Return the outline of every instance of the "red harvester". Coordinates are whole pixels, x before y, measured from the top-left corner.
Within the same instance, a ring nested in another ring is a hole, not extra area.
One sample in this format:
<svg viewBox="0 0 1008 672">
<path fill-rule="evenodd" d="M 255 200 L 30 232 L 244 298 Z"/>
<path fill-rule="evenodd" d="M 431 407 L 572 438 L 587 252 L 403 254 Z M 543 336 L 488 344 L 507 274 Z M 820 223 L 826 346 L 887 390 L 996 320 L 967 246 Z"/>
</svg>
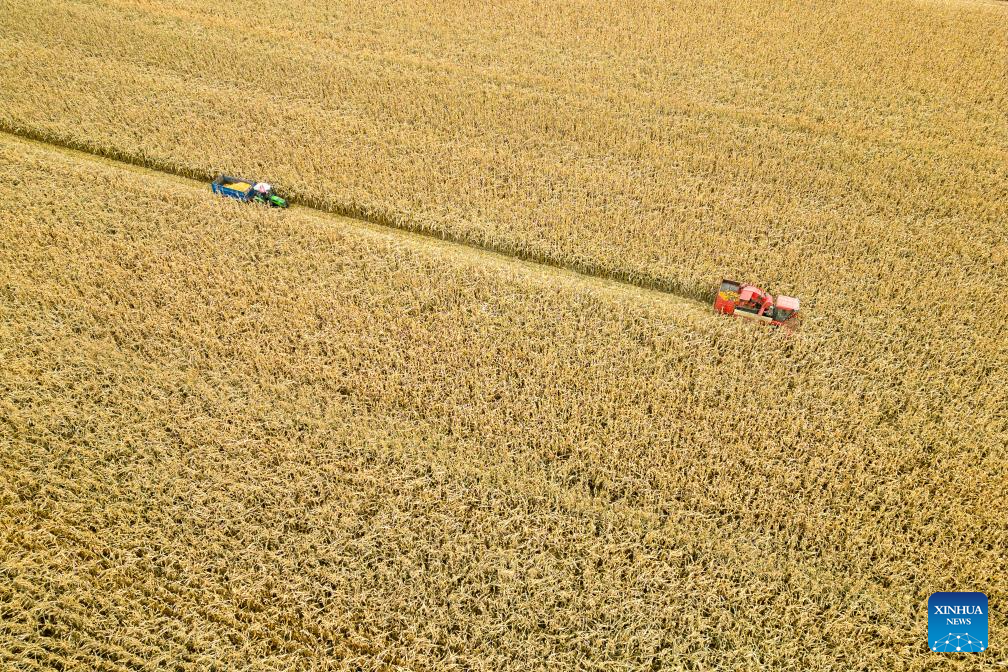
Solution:
<svg viewBox="0 0 1008 672">
<path fill-rule="evenodd" d="M 782 295 L 775 297 L 755 286 L 724 279 L 714 300 L 714 310 L 720 313 L 744 317 L 775 326 L 796 327 L 798 322 L 799 299 Z"/>
</svg>

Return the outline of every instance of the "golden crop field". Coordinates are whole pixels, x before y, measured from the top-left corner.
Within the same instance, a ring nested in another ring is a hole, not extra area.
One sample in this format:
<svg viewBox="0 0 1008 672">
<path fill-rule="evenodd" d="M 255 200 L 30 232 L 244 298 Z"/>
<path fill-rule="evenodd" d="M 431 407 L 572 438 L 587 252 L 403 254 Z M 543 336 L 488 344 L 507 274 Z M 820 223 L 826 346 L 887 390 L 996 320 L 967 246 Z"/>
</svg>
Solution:
<svg viewBox="0 0 1008 672">
<path fill-rule="evenodd" d="M 204 176 L 223 170 L 266 176 L 306 202 L 389 218 L 411 227 L 440 231 L 513 253 L 703 295 L 726 273 L 806 295 L 823 275 L 858 278 L 866 291 L 892 286 L 914 292 L 915 270 L 891 265 L 902 251 L 927 269 L 948 259 L 946 249 L 984 263 L 1005 222 L 1008 19 L 1003 3 L 865 2 L 711 1 L 577 4 L 561 7 L 525 1 L 489 7 L 484 2 L 318 3 L 290 0 L 266 11 L 249 2 L 106 0 L 57 3 L 9 0 L 0 16 L 0 52 L 8 69 L 0 85 L 0 123 Z M 815 293 L 844 312 L 863 302 L 857 299 Z"/>
<path fill-rule="evenodd" d="M 17 669 L 876 670 L 972 669 L 1005 661 L 1008 548 L 1008 320 L 1000 307 L 1008 276 L 1008 5 L 994 2 L 835 2 L 530 3 L 207 3 L 141 0 L 7 1 L 0 13 L 0 532 L 0 667 Z M 927 651 L 927 595 L 948 590 L 982 590 L 991 598 L 991 649 L 968 657 Z M 722 275 L 801 297 L 805 324 L 794 336 L 715 315 L 706 302 Z M 278 212 L 213 197 L 207 179 L 217 172 L 269 180 L 301 206 Z"/>
</svg>

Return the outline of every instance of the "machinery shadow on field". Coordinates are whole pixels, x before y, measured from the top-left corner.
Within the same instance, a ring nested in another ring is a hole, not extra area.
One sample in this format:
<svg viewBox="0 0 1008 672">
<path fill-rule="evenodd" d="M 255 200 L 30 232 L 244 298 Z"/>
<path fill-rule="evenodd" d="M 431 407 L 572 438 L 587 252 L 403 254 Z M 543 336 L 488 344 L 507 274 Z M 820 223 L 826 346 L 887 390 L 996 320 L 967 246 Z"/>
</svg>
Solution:
<svg viewBox="0 0 1008 672">
<path fill-rule="evenodd" d="M 576 262 L 568 263 L 547 255 L 501 245 L 486 244 L 442 230 L 437 230 L 412 223 L 406 213 L 393 214 L 362 205 L 352 204 L 331 205 L 315 198 L 307 198 L 294 195 L 287 199 L 291 205 L 372 225 L 441 241 L 465 248 L 571 273 L 627 287 L 674 296 L 682 301 L 705 306 L 711 305 L 716 288 L 678 285 L 656 278 L 640 277 L 592 264 Z M 68 137 L 60 137 L 35 129 L 16 126 L 5 120 L 0 120 L 0 132 L 21 141 L 40 144 L 52 149 L 84 155 L 92 160 L 99 159 L 197 182 L 209 184 L 214 178 L 213 172 L 175 164 L 166 160 L 116 148 L 88 143 Z"/>
</svg>

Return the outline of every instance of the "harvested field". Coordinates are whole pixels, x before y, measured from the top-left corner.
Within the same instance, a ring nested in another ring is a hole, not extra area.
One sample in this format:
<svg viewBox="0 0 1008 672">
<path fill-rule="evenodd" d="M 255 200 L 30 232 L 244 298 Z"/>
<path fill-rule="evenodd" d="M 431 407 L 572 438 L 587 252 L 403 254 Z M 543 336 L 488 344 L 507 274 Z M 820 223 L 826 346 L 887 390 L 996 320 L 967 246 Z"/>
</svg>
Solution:
<svg viewBox="0 0 1008 672">
<path fill-rule="evenodd" d="M 1006 10 L 998 3 L 676 3 L 618 9 L 588 2 L 546 10 L 533 3 L 310 6 L 288 0 L 249 22 L 250 5 L 121 0 L 36 3 L 11 0 L 0 20 L 0 256 L 0 667 L 18 669 L 488 669 L 967 670 L 1004 661 L 1008 509 L 1008 320 L 997 310 L 1008 275 Z M 940 657 L 927 651 L 927 595 L 942 590 L 982 590 L 990 596 L 992 647 L 982 655 Z M 797 337 L 716 316 L 701 300 L 724 274 L 801 296 L 806 324 Z M 268 180 L 303 206 L 279 212 L 213 197 L 204 179 L 220 171 Z M 58 148 L 69 144 L 158 171 Z M 350 211 L 391 228 L 333 215 Z"/>
</svg>

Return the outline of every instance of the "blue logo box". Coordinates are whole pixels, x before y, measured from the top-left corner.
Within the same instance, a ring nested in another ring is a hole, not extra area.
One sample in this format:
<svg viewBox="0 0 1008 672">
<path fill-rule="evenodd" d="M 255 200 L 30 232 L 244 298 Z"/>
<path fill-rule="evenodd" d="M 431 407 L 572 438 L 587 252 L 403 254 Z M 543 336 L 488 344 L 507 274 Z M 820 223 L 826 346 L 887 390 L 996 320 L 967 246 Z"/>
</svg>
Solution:
<svg viewBox="0 0 1008 672">
<path fill-rule="evenodd" d="M 928 626 L 929 648 L 936 652 L 964 653 L 985 651 L 989 645 L 988 597 L 983 593 L 977 592 L 935 592 L 928 599 Z"/>
</svg>

